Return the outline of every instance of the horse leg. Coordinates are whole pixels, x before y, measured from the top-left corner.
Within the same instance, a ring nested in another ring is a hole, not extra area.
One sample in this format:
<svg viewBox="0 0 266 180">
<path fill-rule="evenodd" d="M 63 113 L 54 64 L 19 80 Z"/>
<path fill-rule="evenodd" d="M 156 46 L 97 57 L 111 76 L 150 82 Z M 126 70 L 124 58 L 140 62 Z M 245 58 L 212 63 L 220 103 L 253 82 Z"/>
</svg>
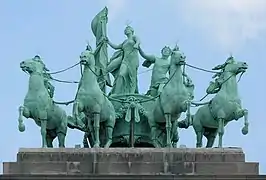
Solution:
<svg viewBox="0 0 266 180">
<path fill-rule="evenodd" d="M 172 128 L 171 119 L 171 114 L 169 113 L 165 113 L 166 125 L 166 135 L 167 137 L 166 142 L 166 146 L 168 147 L 172 147 L 171 140 L 171 132 Z"/>
<path fill-rule="evenodd" d="M 95 148 L 99 148 L 100 146 L 100 138 L 99 134 L 100 126 L 100 113 L 98 112 L 93 112 L 93 120 L 94 124 L 93 122 L 94 128 L 94 132 L 95 142 L 93 147 Z"/>
<path fill-rule="evenodd" d="M 89 147 L 90 149 L 94 144 L 95 142 L 94 131 L 93 127 L 92 122 L 93 119 L 87 116 L 85 116 L 87 128 L 86 133 L 85 132 L 84 137 L 86 136 L 85 140 Z"/>
<path fill-rule="evenodd" d="M 48 148 L 53 148 L 53 141 L 54 139 L 48 136 L 46 137 L 47 145 Z"/>
<path fill-rule="evenodd" d="M 150 134 L 153 146 L 156 148 L 160 148 L 161 147 L 158 142 L 157 139 L 157 132 L 156 134 L 157 130 L 157 125 L 153 117 L 153 114 L 150 114 L 146 117 L 148 117 L 148 123 L 151 130 Z"/>
<path fill-rule="evenodd" d="M 106 126 L 106 131 L 107 135 L 106 133 L 107 139 L 107 141 L 104 147 L 105 148 L 109 148 L 112 143 L 113 128 L 112 126 Z"/>
<path fill-rule="evenodd" d="M 18 128 L 20 132 L 24 132 L 25 130 L 25 126 L 23 122 L 23 116 L 27 118 L 31 117 L 30 116 L 30 111 L 28 110 L 29 109 L 23 106 L 20 106 L 19 109 L 19 113 L 18 124 L 19 122 Z"/>
<path fill-rule="evenodd" d="M 66 134 L 62 132 L 58 132 L 57 134 L 59 145 L 60 148 L 64 148 L 65 146 L 65 140 Z"/>
<path fill-rule="evenodd" d="M 218 148 L 222 148 L 222 143 L 224 132 L 224 120 L 226 119 L 222 118 L 219 118 L 218 121 L 219 126 L 218 127 L 218 133 L 219 137 Z"/>
<path fill-rule="evenodd" d="M 83 103 L 78 100 L 76 100 L 73 105 L 73 116 L 76 122 L 75 121 L 75 125 L 76 125 L 82 129 L 85 129 L 86 126 L 85 125 L 81 119 L 80 117 L 80 113 L 82 112 L 84 108 Z"/>
<path fill-rule="evenodd" d="M 206 148 L 212 148 L 216 137 L 217 135 L 217 129 L 214 130 L 209 132 L 208 136 L 206 136 L 207 140 L 207 143 Z"/>
<path fill-rule="evenodd" d="M 246 109 L 244 109 L 244 127 L 242 129 L 242 134 L 244 135 L 248 134 L 249 121 L 248 120 L 248 110 Z"/>
<path fill-rule="evenodd" d="M 53 140 L 54 140 L 56 136 L 54 131 L 52 130 L 49 131 L 48 129 L 46 136 L 47 146 L 49 148 L 53 148 Z"/>
<path fill-rule="evenodd" d="M 196 144 L 196 148 L 201 148 L 202 146 L 203 131 L 203 130 L 202 128 L 202 131 L 195 131 L 197 140 Z"/>
<path fill-rule="evenodd" d="M 113 131 L 115 124 L 115 115 L 110 116 L 110 119 L 107 120 L 106 123 L 106 133 L 107 141 L 104 147 L 105 148 L 109 148 L 112 143 Z"/>
<path fill-rule="evenodd" d="M 188 128 L 191 124 L 192 125 L 191 113 L 190 109 L 191 105 L 191 101 L 189 100 L 187 100 L 186 103 L 187 112 L 186 115 L 186 120 L 187 126 Z"/>
<path fill-rule="evenodd" d="M 238 119 L 243 117 L 244 115 L 244 127 L 242 129 L 242 134 L 244 135 L 248 134 L 248 129 L 249 125 L 248 118 L 248 110 L 246 109 L 240 109 L 240 110 L 236 112 L 235 117 L 236 120 L 238 120 Z"/>
<path fill-rule="evenodd" d="M 193 117 L 192 115 L 193 119 L 193 123 L 192 123 L 196 136 L 196 146 L 197 148 L 201 148 L 202 146 L 202 140 L 203 136 L 204 128 L 202 125 L 201 120 L 201 115 L 197 112 Z"/>
<path fill-rule="evenodd" d="M 172 125 L 172 137 L 173 147 L 175 147 L 176 149 L 177 145 L 178 140 L 179 141 L 178 126 L 178 120 L 175 120 Z"/>
<path fill-rule="evenodd" d="M 41 129 L 42 143 L 42 148 L 47 148 L 47 143 L 46 139 L 47 131 L 47 119 L 43 119 L 39 120 L 41 121 Z"/>
<path fill-rule="evenodd" d="M 61 148 L 65 147 L 65 139 L 67 132 L 67 128 L 68 118 L 66 114 L 65 113 L 64 111 L 64 115 L 61 119 L 61 122 L 60 127 L 59 125 L 56 129 L 56 135 L 58 139 L 59 147 Z"/>
<path fill-rule="evenodd" d="M 152 142 L 155 148 L 160 148 L 161 147 L 158 142 L 157 137 L 157 126 L 155 125 L 151 126 L 150 125 L 151 131 L 151 136 Z"/>
</svg>

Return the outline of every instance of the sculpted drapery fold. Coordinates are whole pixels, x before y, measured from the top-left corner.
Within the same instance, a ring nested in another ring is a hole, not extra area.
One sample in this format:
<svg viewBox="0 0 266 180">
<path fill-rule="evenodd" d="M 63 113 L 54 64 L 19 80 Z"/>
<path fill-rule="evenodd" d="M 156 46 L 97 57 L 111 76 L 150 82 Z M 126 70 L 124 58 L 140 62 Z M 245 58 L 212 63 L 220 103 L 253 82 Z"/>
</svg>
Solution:
<svg viewBox="0 0 266 180">
<path fill-rule="evenodd" d="M 110 78 L 108 73 L 106 73 L 106 69 L 108 62 L 108 58 L 107 43 L 102 40 L 106 37 L 106 36 L 108 17 L 108 10 L 106 7 L 98 13 L 93 19 L 91 23 L 91 28 L 94 35 L 96 39 L 96 50 L 94 54 L 95 54 L 96 67 L 96 71 L 98 75 L 98 81 L 100 86 L 103 92 L 104 91 L 105 93 L 105 89 L 106 85 L 111 87 L 111 83 Z"/>
</svg>

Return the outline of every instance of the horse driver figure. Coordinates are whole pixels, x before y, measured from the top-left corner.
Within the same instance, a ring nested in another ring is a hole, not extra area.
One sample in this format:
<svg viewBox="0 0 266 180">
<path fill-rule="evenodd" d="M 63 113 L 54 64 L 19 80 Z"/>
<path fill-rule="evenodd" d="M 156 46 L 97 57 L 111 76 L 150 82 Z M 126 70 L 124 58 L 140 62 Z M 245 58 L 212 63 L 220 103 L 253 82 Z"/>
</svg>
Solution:
<svg viewBox="0 0 266 180">
<path fill-rule="evenodd" d="M 142 65 L 143 66 L 149 68 L 154 62 L 154 68 L 153 66 L 152 72 L 151 83 L 150 88 L 146 95 L 149 95 L 154 97 L 158 95 L 162 90 L 165 84 L 168 81 L 168 77 L 166 75 L 169 70 L 170 66 L 169 58 L 172 52 L 170 48 L 171 47 L 166 46 L 162 48 L 161 53 L 161 57 L 157 57 L 152 55 L 148 55 L 143 52 L 143 51 L 139 46 L 139 52 L 140 54 L 145 60 Z"/>
<path fill-rule="evenodd" d="M 221 76 L 223 74 L 226 63 L 232 59 L 232 56 L 230 57 L 226 60 L 225 65 L 219 65 L 211 69 L 214 70 L 221 70 L 221 71 L 216 73 L 212 78 L 214 79 L 214 83 L 212 80 L 210 83 L 207 89 L 206 88 L 206 93 L 209 94 L 215 94 L 219 91 L 221 87 L 223 82 Z"/>
<path fill-rule="evenodd" d="M 44 66 L 43 73 L 44 80 L 44 84 L 48 92 L 50 97 L 53 98 L 54 94 L 55 87 L 50 83 L 50 81 L 52 78 L 50 74 L 46 72 L 50 71 L 48 70 L 50 69 L 47 69 L 45 65 L 41 59 L 39 55 L 36 55 L 33 59 L 33 60 L 41 62 Z"/>
</svg>

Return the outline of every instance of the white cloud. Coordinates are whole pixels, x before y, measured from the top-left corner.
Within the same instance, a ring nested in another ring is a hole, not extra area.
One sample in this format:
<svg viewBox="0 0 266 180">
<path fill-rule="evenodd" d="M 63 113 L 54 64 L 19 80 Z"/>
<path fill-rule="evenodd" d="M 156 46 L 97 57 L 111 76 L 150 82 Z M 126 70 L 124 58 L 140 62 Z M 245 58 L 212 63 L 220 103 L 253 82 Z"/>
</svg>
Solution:
<svg viewBox="0 0 266 180">
<path fill-rule="evenodd" d="M 122 13 L 126 5 L 127 1 L 125 0 L 107 0 L 106 6 L 108 7 L 108 17 L 109 21 L 112 21 L 113 20 Z"/>
<path fill-rule="evenodd" d="M 241 46 L 246 40 L 258 38 L 261 33 L 266 31 L 266 0 L 186 0 L 181 3 L 177 4 L 180 14 L 188 24 L 192 28 L 202 33 L 204 37 L 210 40 L 215 41 L 223 48 L 228 51 L 235 50 Z"/>
</svg>

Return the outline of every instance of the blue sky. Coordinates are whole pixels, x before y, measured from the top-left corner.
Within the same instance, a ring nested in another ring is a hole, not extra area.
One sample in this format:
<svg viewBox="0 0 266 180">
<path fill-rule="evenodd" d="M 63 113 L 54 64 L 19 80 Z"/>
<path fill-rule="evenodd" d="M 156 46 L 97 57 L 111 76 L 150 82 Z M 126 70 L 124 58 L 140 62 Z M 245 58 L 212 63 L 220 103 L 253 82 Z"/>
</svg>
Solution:
<svg viewBox="0 0 266 180">
<path fill-rule="evenodd" d="M 42 56 L 45 63 L 52 72 L 75 64 L 78 60 L 80 53 L 84 50 L 87 40 L 91 41 L 93 48 L 95 42 L 90 27 L 90 21 L 106 4 L 109 8 L 108 38 L 115 43 L 121 43 L 124 38 L 123 32 L 127 21 L 131 21 L 131 25 L 135 30 L 136 35 L 141 39 L 141 46 L 147 53 L 160 56 L 160 49 L 166 45 L 173 46 L 178 39 L 181 50 L 186 54 L 188 63 L 193 65 L 210 69 L 216 65 L 224 62 L 230 52 L 241 61 L 246 61 L 249 65 L 248 71 L 242 78 L 239 84 L 239 92 L 243 102 L 243 106 L 249 110 L 250 132 L 246 137 L 241 134 L 243 119 L 236 122 L 231 122 L 226 129 L 224 137 L 224 146 L 243 147 L 248 161 L 259 161 L 261 173 L 266 173 L 266 160 L 263 153 L 266 147 L 264 136 L 266 124 L 265 105 L 266 87 L 264 79 L 265 75 L 266 60 L 266 0 L 188 0 L 184 1 L 178 0 L 159 1 L 149 0 L 105 0 L 93 1 L 81 0 L 77 1 L 63 0 L 41 0 L 37 1 L 31 0 L 18 1 L 14 0 L 1 0 L 0 5 L 0 20 L 1 26 L 0 31 L 1 87 L 1 100 L 0 107 L 2 114 L 1 120 L 2 126 L 0 133 L 0 161 L 15 161 L 19 147 L 41 147 L 40 128 L 36 126 L 33 120 L 25 119 L 26 132 L 20 133 L 17 129 L 18 108 L 22 103 L 27 91 L 28 76 L 20 70 L 19 63 L 23 60 L 32 57 L 37 53 Z M 205 94 L 205 90 L 211 78 L 211 74 L 191 69 L 186 69 L 196 86 L 194 99 L 198 100 Z M 73 100 L 77 88 L 75 84 L 63 84 L 55 83 L 55 100 L 60 101 Z M 195 147 L 195 136 L 193 128 L 186 130 L 180 130 L 180 144 L 185 144 L 189 147 Z M 67 147 L 72 147 L 76 144 L 81 144 L 83 134 L 76 130 L 69 130 L 66 143 Z M 66 80 L 79 80 L 80 76 L 79 69 L 77 68 L 55 77 Z M 146 92 L 150 82 L 150 73 L 139 75 L 139 84 L 140 92 Z M 70 115 L 71 106 L 63 107 Z M 139 72 L 146 69 L 140 67 Z"/>
</svg>

